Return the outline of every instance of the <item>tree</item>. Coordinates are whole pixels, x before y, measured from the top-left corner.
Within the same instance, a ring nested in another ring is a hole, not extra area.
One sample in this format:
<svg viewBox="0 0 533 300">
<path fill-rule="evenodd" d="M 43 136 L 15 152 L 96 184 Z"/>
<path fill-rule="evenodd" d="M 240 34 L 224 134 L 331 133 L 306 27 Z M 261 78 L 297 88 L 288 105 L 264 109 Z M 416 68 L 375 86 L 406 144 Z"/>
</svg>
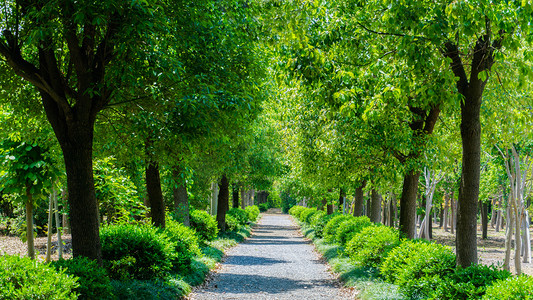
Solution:
<svg viewBox="0 0 533 300">
<path fill-rule="evenodd" d="M 168 46 L 177 43 L 172 40 L 173 25 L 171 21 L 179 15 L 164 3 L 156 1 L 128 2 L 110 0 L 102 2 L 83 1 L 76 3 L 67 0 L 47 1 L 29 1 L 5 1 L 2 5 L 2 37 L 0 41 L 0 54 L 15 73 L 31 84 L 38 90 L 46 116 L 51 125 L 62 149 L 66 168 L 73 250 L 74 256 L 82 255 L 100 261 L 101 257 L 98 223 L 98 213 L 92 169 L 92 157 L 94 125 L 99 112 L 111 103 L 119 99 L 126 86 L 135 85 L 153 87 L 155 82 L 144 82 L 141 74 L 149 70 L 153 73 L 158 66 L 174 66 L 172 58 L 163 64 L 163 57 L 170 58 L 173 52 Z M 168 44 L 164 45 L 161 36 L 166 36 Z M 176 71 L 165 76 L 177 76 Z"/>
<path fill-rule="evenodd" d="M 3 165 L 7 167 L 7 171 L 2 179 L 4 187 L 4 192 L 11 193 L 19 193 L 25 206 L 26 220 L 26 238 L 28 246 L 28 255 L 31 259 L 35 259 L 34 239 L 33 232 L 33 214 L 35 199 L 43 196 L 45 189 L 52 186 L 54 180 L 57 175 L 57 171 L 54 167 L 53 163 L 50 158 L 46 156 L 46 150 L 35 143 L 19 142 L 11 140 L 4 140 L 1 145 L 2 151 L 1 157 Z"/>
</svg>

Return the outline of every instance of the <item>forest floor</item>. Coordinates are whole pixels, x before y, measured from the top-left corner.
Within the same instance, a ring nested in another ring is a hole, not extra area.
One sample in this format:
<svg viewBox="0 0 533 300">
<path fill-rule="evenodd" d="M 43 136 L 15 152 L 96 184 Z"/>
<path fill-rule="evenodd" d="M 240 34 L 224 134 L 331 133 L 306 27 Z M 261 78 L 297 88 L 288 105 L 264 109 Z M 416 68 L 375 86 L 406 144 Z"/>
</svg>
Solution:
<svg viewBox="0 0 533 300">
<path fill-rule="evenodd" d="M 26 255 L 27 251 L 27 244 L 23 242 L 19 237 L 15 236 L 0 236 L 0 255 L 12 255 L 17 254 Z M 34 242 L 35 246 L 37 259 L 41 260 L 45 260 L 46 255 L 46 251 L 47 237 L 37 237 Z M 71 235 L 70 234 L 62 236 L 63 245 L 63 258 L 67 259 L 71 257 L 72 248 L 71 245 Z M 52 251 L 51 260 L 57 260 L 58 258 L 57 248 L 58 244 L 57 239 L 57 235 L 54 235 L 52 239 Z"/>
<path fill-rule="evenodd" d="M 352 290 L 341 288 L 340 282 L 331 274 L 319 255 L 310 241 L 304 239 L 297 226 L 289 215 L 283 215 L 279 213 L 266 213 L 254 229 L 251 237 L 228 251 L 222 265 L 218 268 L 208 282 L 191 294 L 188 299 L 324 299 L 353 299 Z"/>
<path fill-rule="evenodd" d="M 496 232 L 489 224 L 487 234 L 488 238 L 484 240 L 482 238 L 481 227 L 478 223 L 477 240 L 478 238 L 478 257 L 481 263 L 487 265 L 493 265 L 502 266 L 505 255 L 505 228 L 500 230 L 500 232 Z M 437 224 L 434 223 L 433 232 L 433 239 L 438 243 L 450 246 L 455 249 L 455 234 L 451 234 L 449 227 L 447 232 L 443 228 L 439 228 Z M 529 275 L 533 275 L 533 263 L 522 263 L 522 272 Z M 515 273 L 514 260 L 514 250 L 512 250 L 511 255 L 510 266 L 511 272 Z"/>
</svg>

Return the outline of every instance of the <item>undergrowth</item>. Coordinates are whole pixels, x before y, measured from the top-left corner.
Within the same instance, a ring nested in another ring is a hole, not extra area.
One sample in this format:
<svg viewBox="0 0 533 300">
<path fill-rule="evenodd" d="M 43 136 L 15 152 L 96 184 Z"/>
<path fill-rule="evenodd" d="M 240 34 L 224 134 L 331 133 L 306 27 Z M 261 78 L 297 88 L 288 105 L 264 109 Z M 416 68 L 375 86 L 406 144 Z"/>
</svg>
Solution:
<svg viewBox="0 0 533 300">
<path fill-rule="evenodd" d="M 362 267 L 354 265 L 347 256 L 344 255 L 344 248 L 337 244 L 328 243 L 324 239 L 316 238 L 314 231 L 308 224 L 301 224 L 301 230 L 304 235 L 313 241 L 317 250 L 328 262 L 332 269 L 339 277 L 346 287 L 354 288 L 361 292 L 358 295 L 358 299 L 365 300 L 401 300 L 405 298 L 399 291 L 396 285 L 385 282 L 380 278 L 376 268 Z"/>
</svg>

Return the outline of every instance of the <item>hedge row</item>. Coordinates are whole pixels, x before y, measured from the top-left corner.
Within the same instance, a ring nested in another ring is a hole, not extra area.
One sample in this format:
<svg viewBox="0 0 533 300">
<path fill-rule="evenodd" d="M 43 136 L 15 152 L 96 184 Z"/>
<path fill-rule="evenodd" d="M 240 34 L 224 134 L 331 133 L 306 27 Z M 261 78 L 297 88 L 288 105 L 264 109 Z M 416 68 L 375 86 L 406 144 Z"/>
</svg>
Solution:
<svg viewBox="0 0 533 300">
<path fill-rule="evenodd" d="M 117 224 L 103 227 L 100 232 L 103 267 L 99 266 L 96 262 L 82 257 L 45 264 L 16 256 L 0 256 L 0 299 L 173 299 L 178 299 L 189 291 L 191 287 L 182 279 L 188 276 L 193 277 L 198 274 L 191 274 L 203 259 L 202 248 L 212 252 L 210 244 L 218 235 L 216 219 L 205 211 L 193 210 L 190 215 L 191 227 L 187 227 L 169 217 L 166 221 L 166 227 L 161 229 L 145 224 Z M 256 221 L 259 214 L 259 207 L 253 206 L 246 209 L 234 208 L 227 212 L 227 227 L 235 231 L 241 230 L 247 223 Z"/>
<path fill-rule="evenodd" d="M 316 237 L 327 243 L 339 245 L 343 251 L 353 264 L 359 267 L 374 269 L 382 280 L 397 285 L 402 293 L 409 299 L 533 299 L 533 277 L 522 275 L 514 278 L 508 271 L 501 270 L 494 266 L 476 265 L 466 268 L 456 267 L 456 259 L 452 249 L 446 246 L 423 240 L 400 240 L 398 231 L 394 228 L 372 223 L 366 216 L 356 217 L 348 215 L 336 214 L 328 215 L 324 212 L 313 208 L 307 208 L 300 206 L 294 206 L 288 211 L 304 225 L 312 228 Z"/>
</svg>

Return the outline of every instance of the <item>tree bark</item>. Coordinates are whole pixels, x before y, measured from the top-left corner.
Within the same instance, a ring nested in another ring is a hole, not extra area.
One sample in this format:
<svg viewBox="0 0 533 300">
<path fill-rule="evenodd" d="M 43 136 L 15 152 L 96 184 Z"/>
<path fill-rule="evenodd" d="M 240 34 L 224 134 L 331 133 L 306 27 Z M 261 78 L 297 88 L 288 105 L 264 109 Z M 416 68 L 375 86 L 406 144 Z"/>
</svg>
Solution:
<svg viewBox="0 0 533 300">
<path fill-rule="evenodd" d="M 370 220 L 375 223 L 377 223 L 381 222 L 381 195 L 374 189 L 372 189 L 371 204 L 371 208 Z"/>
<path fill-rule="evenodd" d="M 70 226 L 69 228 L 72 236 L 72 247 L 74 256 L 84 256 L 92 259 L 96 259 L 101 265 L 101 247 L 99 233 L 99 215 L 94 186 L 92 163 L 92 129 L 88 138 L 62 144 L 62 146 L 67 176 L 67 183 L 69 210 Z"/>
<path fill-rule="evenodd" d="M 148 201 L 150 205 L 151 210 L 151 214 L 152 224 L 157 227 L 164 228 L 165 226 L 165 207 L 162 194 L 160 178 L 159 169 L 158 163 L 150 159 L 145 169 L 145 177 L 147 193 Z M 150 157 L 149 152 L 147 148 L 147 157 Z M 147 147 L 149 147 L 149 143 L 147 142 Z"/>
<path fill-rule="evenodd" d="M 418 183 L 420 175 L 420 171 L 412 171 L 405 175 L 404 177 L 402 193 L 400 200 L 400 220 L 399 227 L 402 237 L 411 239 L 415 238 L 416 232 L 416 200 L 418 188 Z"/>
<path fill-rule="evenodd" d="M 238 208 L 239 206 L 239 188 L 238 184 L 234 184 L 232 187 L 232 207 L 234 208 Z"/>
<path fill-rule="evenodd" d="M 30 192 L 30 188 L 29 184 L 26 188 L 26 194 L 27 198 L 25 203 L 26 213 L 26 235 L 28 251 L 28 255 L 32 260 L 35 259 L 34 234 L 33 236 L 33 196 Z"/>
<path fill-rule="evenodd" d="M 226 175 L 224 174 L 221 179 L 219 184 L 218 203 L 217 213 L 217 217 L 216 217 L 219 230 L 223 232 L 226 230 L 225 217 L 226 213 L 229 208 L 229 182 Z"/>
<path fill-rule="evenodd" d="M 180 221 L 186 226 L 190 226 L 189 206 L 189 202 L 187 188 L 186 183 L 180 175 L 181 173 L 180 169 L 177 166 L 172 169 L 174 179 L 177 183 L 177 186 L 173 188 L 174 211 L 175 211 Z"/>
<path fill-rule="evenodd" d="M 364 198 L 364 194 L 363 189 L 366 185 L 366 181 L 363 181 L 356 189 L 355 193 L 355 197 L 354 210 L 353 215 L 356 216 L 362 216 L 363 214 Z"/>
<path fill-rule="evenodd" d="M 395 217 L 394 212 L 396 204 L 396 197 L 394 193 L 392 193 L 389 205 L 389 219 L 388 224 L 390 227 L 394 227 L 394 219 Z"/>
<path fill-rule="evenodd" d="M 333 209 L 333 204 L 329 204 L 328 202 L 327 207 L 327 215 L 329 215 L 333 214 L 334 208 Z"/>
<path fill-rule="evenodd" d="M 482 202 L 481 205 L 481 210 L 482 228 L 482 239 L 487 239 L 488 237 L 488 205 L 486 202 Z"/>
</svg>

